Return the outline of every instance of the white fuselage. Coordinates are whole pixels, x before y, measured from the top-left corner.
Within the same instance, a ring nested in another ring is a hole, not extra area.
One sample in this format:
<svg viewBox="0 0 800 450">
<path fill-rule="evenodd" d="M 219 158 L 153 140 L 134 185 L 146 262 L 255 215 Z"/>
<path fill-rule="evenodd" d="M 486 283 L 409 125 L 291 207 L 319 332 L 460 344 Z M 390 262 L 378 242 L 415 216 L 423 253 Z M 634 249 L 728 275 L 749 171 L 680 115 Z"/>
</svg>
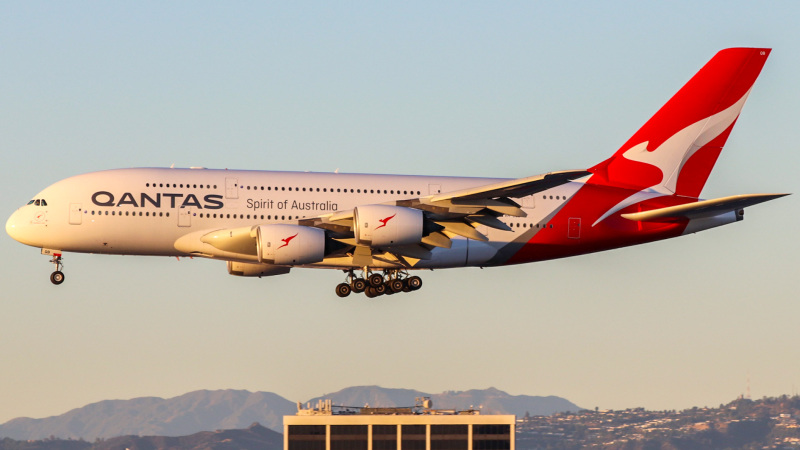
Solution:
<svg viewBox="0 0 800 450">
<path fill-rule="evenodd" d="M 360 205 L 387 203 L 494 183 L 503 179 L 481 178 L 259 171 L 196 169 L 137 168 L 101 171 L 67 178 L 48 187 L 33 198 L 44 201 L 46 205 L 31 203 L 17 210 L 8 221 L 6 231 L 17 240 L 31 246 L 71 252 L 140 255 L 188 256 L 174 245 L 179 238 L 193 233 L 262 224 L 295 223 L 299 220 L 351 209 Z M 490 239 L 486 242 L 455 238 L 451 248 L 434 248 L 434 259 L 419 262 L 418 268 L 482 265 L 493 259 L 504 246 L 536 231 L 535 225 L 544 222 L 583 185 L 579 182 L 572 182 L 549 190 L 544 194 L 517 200 L 529 216 L 522 218 L 507 217 L 502 220 L 512 226 L 512 232 L 483 227 L 478 229 Z M 316 264 L 320 266 L 351 266 L 344 261 L 334 260 Z"/>
</svg>

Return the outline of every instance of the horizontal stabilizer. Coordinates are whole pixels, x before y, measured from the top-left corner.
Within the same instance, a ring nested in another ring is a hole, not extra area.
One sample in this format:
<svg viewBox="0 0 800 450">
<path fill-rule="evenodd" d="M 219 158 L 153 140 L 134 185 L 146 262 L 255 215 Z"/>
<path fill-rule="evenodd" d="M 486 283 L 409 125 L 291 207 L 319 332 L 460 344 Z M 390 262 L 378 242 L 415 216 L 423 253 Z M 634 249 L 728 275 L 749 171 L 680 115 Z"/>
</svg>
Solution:
<svg viewBox="0 0 800 450">
<path fill-rule="evenodd" d="M 790 194 L 746 194 L 701 201 L 680 205 L 633 213 L 621 214 L 623 218 L 635 221 L 669 221 L 677 219 L 695 219 L 711 217 L 740 209 L 785 196 Z"/>
</svg>

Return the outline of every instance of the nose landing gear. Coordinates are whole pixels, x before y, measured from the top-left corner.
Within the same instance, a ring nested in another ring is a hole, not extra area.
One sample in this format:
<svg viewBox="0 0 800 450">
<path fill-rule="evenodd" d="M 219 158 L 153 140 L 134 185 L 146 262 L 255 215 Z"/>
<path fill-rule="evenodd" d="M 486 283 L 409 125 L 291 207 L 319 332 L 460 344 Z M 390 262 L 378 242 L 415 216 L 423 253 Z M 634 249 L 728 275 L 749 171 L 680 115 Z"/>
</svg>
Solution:
<svg viewBox="0 0 800 450">
<path fill-rule="evenodd" d="M 376 272 L 372 272 L 365 268 L 363 277 L 356 277 L 352 269 L 347 271 L 346 282 L 338 284 L 335 290 L 338 297 L 345 297 L 349 296 L 351 292 L 358 293 L 364 292 L 368 298 L 373 298 L 384 294 L 389 295 L 402 292 L 408 292 L 415 291 L 421 288 L 422 284 L 421 278 L 417 276 L 409 276 L 405 270 L 393 269 L 384 270 L 382 274 Z"/>
<path fill-rule="evenodd" d="M 50 262 L 56 265 L 56 269 L 50 276 L 50 281 L 55 285 L 59 285 L 64 282 L 65 276 L 63 272 L 62 273 L 63 267 L 62 258 L 61 254 L 53 254 L 53 257 Z"/>
</svg>

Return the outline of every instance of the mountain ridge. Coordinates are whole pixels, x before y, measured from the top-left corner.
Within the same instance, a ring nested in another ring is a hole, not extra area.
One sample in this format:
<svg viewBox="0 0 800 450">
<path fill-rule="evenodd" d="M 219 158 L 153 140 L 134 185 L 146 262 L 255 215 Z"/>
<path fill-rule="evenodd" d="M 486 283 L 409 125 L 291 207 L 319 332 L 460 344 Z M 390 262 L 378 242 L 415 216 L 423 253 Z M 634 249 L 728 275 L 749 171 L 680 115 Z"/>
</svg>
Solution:
<svg viewBox="0 0 800 450">
<path fill-rule="evenodd" d="M 167 399 L 149 396 L 123 400 L 104 400 L 70 410 L 63 414 L 40 419 L 19 417 L 0 425 L 0 436 L 19 440 L 42 439 L 52 436 L 63 438 L 91 440 L 121 436 L 186 436 L 203 431 L 227 429 L 244 429 L 256 422 L 271 430 L 283 433 L 282 416 L 296 414 L 297 404 L 271 392 L 227 389 L 223 390 L 198 390 Z M 413 405 L 415 397 L 431 397 L 436 409 L 481 409 L 483 413 L 524 415 L 527 411 L 535 415 L 548 415 L 556 412 L 575 411 L 581 409 L 565 399 L 558 397 L 513 396 L 494 388 L 464 391 L 447 391 L 437 394 L 431 394 L 411 389 L 384 388 L 379 386 L 353 386 L 323 396 L 313 398 L 304 403 L 315 404 L 318 399 L 331 399 L 334 403 L 349 406 L 373 406 L 388 407 Z"/>
</svg>

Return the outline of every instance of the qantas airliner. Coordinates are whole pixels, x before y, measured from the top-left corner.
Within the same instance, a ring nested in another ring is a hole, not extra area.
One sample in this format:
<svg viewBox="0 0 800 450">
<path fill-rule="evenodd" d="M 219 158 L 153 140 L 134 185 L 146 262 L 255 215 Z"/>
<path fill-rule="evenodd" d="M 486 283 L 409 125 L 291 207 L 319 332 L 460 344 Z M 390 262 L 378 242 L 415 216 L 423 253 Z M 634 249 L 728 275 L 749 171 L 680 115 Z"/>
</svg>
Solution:
<svg viewBox="0 0 800 450">
<path fill-rule="evenodd" d="M 159 168 L 141 168 L 108 170 L 70 177 L 47 187 L 9 217 L 5 231 L 18 242 L 42 249 L 57 269 L 50 277 L 53 284 L 63 283 L 62 252 L 132 255 L 193 256 L 227 261 L 228 274 L 257 278 L 288 273 L 294 267 L 341 269 L 346 279 L 334 289 L 339 296 L 363 292 L 369 297 L 419 290 L 423 282 L 412 270 L 477 266 L 503 266 L 579 255 L 681 236 L 743 220 L 743 209 L 787 194 L 748 194 L 705 200 L 698 198 L 771 49 L 734 48 L 720 51 L 611 157 L 589 169 L 555 172 L 518 179 L 498 179 L 451 177 Z"/>
</svg>

